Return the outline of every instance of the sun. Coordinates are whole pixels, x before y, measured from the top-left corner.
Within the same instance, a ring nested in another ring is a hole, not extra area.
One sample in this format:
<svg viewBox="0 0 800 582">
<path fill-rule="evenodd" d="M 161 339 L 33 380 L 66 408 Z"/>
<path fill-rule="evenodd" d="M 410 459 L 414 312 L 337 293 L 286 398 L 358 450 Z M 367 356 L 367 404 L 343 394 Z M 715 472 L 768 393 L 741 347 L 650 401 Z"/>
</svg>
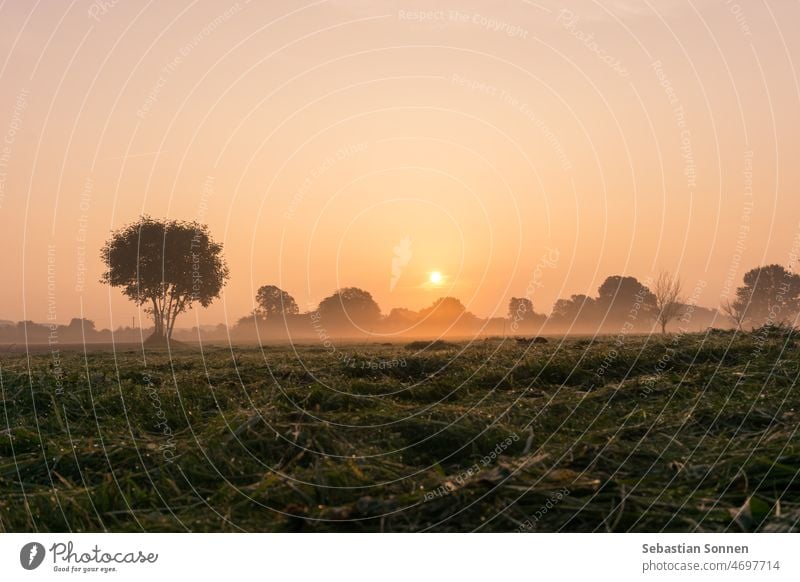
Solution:
<svg viewBox="0 0 800 582">
<path fill-rule="evenodd" d="M 432 271 L 429 275 L 429 282 L 433 285 L 439 285 L 443 282 L 444 278 L 441 272 L 437 271 Z"/>
</svg>

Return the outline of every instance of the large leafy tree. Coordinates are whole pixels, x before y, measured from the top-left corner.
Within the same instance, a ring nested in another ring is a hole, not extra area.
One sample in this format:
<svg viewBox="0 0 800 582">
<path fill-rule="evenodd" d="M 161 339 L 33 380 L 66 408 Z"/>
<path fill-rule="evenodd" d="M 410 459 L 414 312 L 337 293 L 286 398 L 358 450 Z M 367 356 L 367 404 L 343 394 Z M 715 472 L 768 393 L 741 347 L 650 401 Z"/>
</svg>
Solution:
<svg viewBox="0 0 800 582">
<path fill-rule="evenodd" d="M 508 310 L 509 318 L 513 321 L 521 321 L 526 319 L 534 313 L 533 306 L 533 302 L 527 297 L 522 298 L 512 297 L 509 302 L 509 306 Z"/>
<path fill-rule="evenodd" d="M 385 321 L 391 326 L 410 326 L 417 322 L 419 318 L 419 314 L 412 310 L 405 308 L 393 308 L 390 312 Z"/>
<path fill-rule="evenodd" d="M 257 304 L 256 313 L 260 318 L 268 319 L 277 315 L 295 315 L 299 313 L 299 308 L 295 300 L 290 294 L 274 285 L 266 285 L 259 288 L 256 295 L 256 302 Z"/>
<path fill-rule="evenodd" d="M 466 313 L 466 308 L 457 298 L 451 297 L 441 297 L 434 302 L 431 306 L 421 310 L 419 313 L 421 319 L 430 319 L 436 321 L 444 321 L 451 322 L 457 320 Z"/>
<path fill-rule="evenodd" d="M 744 276 L 744 285 L 737 289 L 735 304 L 742 312 L 742 319 L 746 318 L 751 321 L 753 325 L 769 322 L 774 324 L 789 323 L 794 323 L 800 308 L 800 275 L 791 272 L 780 265 L 773 264 L 751 269 Z"/>
<path fill-rule="evenodd" d="M 511 330 L 514 332 L 521 328 L 525 329 L 530 328 L 535 325 L 540 325 L 544 323 L 546 319 L 544 315 L 535 313 L 533 303 L 531 299 L 526 297 L 518 298 L 513 296 L 509 302 L 509 319 L 511 323 Z"/>
<path fill-rule="evenodd" d="M 558 299 L 555 303 L 552 309 L 551 319 L 556 325 L 577 326 L 590 324 L 597 325 L 599 321 L 598 314 L 597 301 L 593 298 L 584 294 L 574 294 L 568 299 Z"/>
<path fill-rule="evenodd" d="M 641 306 L 637 311 L 637 318 L 654 309 L 656 304 L 656 298 L 651 291 L 634 277 L 614 275 L 607 278 L 598 289 L 598 296 L 596 302 L 601 318 L 605 317 L 605 323 L 616 324 L 629 316 L 637 304 Z"/>
<path fill-rule="evenodd" d="M 322 321 L 334 325 L 342 325 L 351 324 L 361 327 L 367 326 L 378 322 L 381 316 L 380 308 L 369 292 L 355 287 L 347 287 L 338 290 L 332 295 L 322 300 L 319 305 L 318 312 Z"/>
<path fill-rule="evenodd" d="M 106 267 L 101 281 L 114 287 L 120 287 L 123 293 L 138 305 L 144 305 L 146 311 L 153 317 L 155 328 L 152 340 L 165 342 L 172 334 L 177 317 L 196 303 L 206 307 L 219 295 L 230 274 L 222 253 L 222 245 L 212 239 L 207 226 L 194 222 L 154 219 L 144 215 L 137 221 L 114 232 L 101 251 L 101 257 Z"/>
</svg>

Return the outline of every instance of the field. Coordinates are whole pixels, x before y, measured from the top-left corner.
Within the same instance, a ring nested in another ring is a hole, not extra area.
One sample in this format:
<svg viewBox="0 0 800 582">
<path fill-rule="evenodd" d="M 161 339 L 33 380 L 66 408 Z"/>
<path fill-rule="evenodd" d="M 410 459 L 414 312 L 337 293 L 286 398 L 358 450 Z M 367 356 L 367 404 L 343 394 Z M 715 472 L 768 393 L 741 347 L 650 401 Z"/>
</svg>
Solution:
<svg viewBox="0 0 800 582">
<path fill-rule="evenodd" d="M 547 344 L 522 344 L 510 339 L 434 345 L 340 344 L 326 347 L 185 347 L 177 350 L 77 351 L 3 354 L 0 429 L 0 530 L 5 531 L 616 531 L 787 531 L 797 529 L 800 518 L 800 394 L 796 388 L 800 364 L 796 339 L 784 330 L 766 329 L 751 333 L 583 339 L 550 338 Z"/>
</svg>

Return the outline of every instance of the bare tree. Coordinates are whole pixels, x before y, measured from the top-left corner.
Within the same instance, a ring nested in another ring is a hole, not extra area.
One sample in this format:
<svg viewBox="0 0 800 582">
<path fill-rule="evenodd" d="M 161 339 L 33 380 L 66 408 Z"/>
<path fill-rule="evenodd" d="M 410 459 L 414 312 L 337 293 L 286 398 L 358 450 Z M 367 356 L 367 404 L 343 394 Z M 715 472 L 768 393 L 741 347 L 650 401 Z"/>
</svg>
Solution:
<svg viewBox="0 0 800 582">
<path fill-rule="evenodd" d="M 679 277 L 671 275 L 667 272 L 661 272 L 657 278 L 654 285 L 653 292 L 656 311 L 656 319 L 661 327 L 662 334 L 666 334 L 666 326 L 672 320 L 678 317 L 682 307 L 680 294 L 682 285 Z"/>
<path fill-rule="evenodd" d="M 730 299 L 726 299 L 721 305 L 721 310 L 725 316 L 731 320 L 735 326 L 737 331 L 742 331 L 742 327 L 747 318 L 746 304 L 738 299 L 731 301 Z"/>
</svg>

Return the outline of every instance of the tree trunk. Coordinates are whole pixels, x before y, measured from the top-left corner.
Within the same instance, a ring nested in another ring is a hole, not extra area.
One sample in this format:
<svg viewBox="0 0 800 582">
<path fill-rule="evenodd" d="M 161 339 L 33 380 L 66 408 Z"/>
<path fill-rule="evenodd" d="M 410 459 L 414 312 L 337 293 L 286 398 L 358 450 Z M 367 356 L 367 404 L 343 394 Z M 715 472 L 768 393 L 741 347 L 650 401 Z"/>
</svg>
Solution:
<svg viewBox="0 0 800 582">
<path fill-rule="evenodd" d="M 157 301 L 154 296 L 152 299 L 153 310 L 154 330 L 152 337 L 153 340 L 159 343 L 166 339 L 163 312 L 160 308 Z"/>
<path fill-rule="evenodd" d="M 152 298 L 152 313 L 154 324 L 154 331 L 153 336 L 159 336 L 161 327 L 160 324 L 160 315 L 157 303 L 155 299 L 156 298 Z"/>
</svg>

